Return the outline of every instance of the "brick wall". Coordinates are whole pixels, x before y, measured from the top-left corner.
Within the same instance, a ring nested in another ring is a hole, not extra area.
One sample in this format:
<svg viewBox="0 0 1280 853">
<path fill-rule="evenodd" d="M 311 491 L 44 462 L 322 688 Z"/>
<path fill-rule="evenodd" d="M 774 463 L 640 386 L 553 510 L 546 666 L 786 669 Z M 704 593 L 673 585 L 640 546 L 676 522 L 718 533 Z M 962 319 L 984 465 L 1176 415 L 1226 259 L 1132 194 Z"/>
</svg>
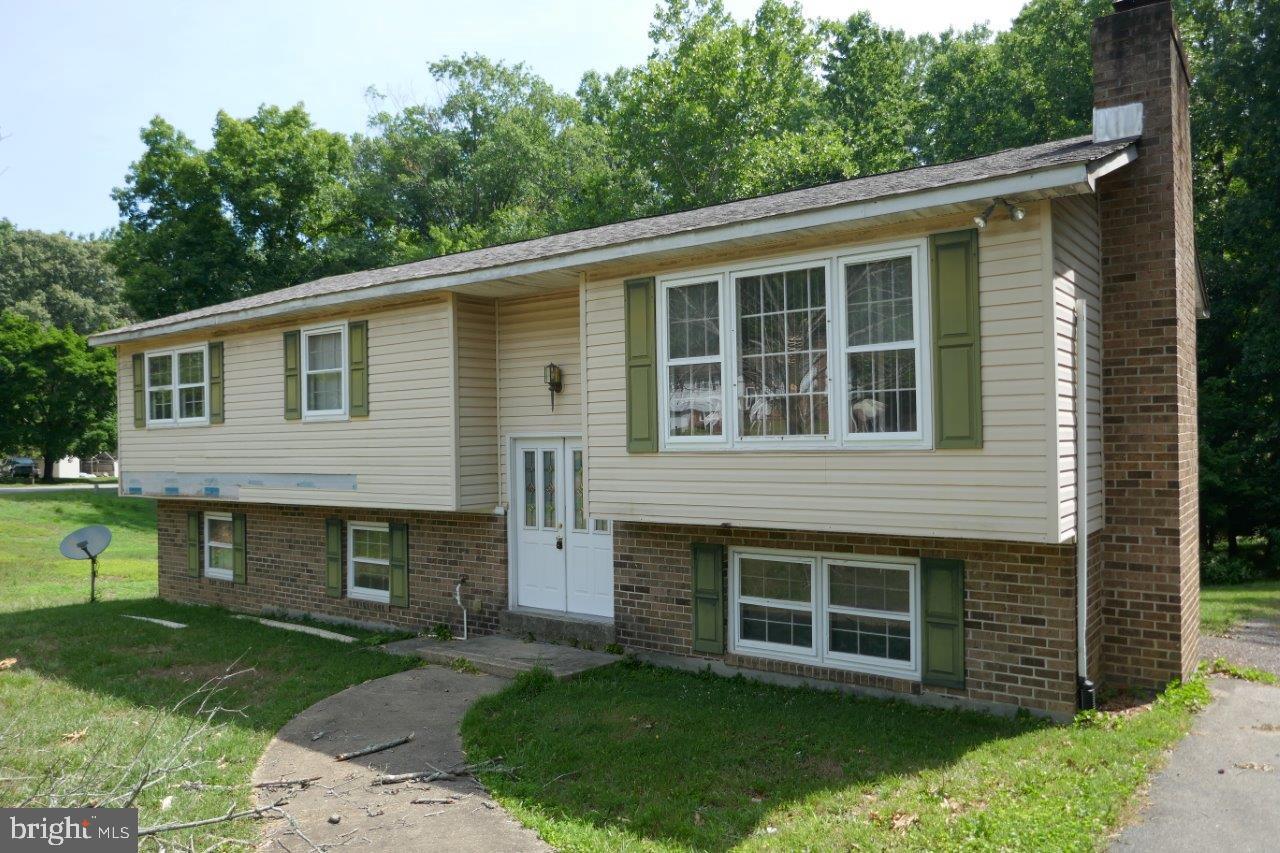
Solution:
<svg viewBox="0 0 1280 853">
<path fill-rule="evenodd" d="M 976 702 L 1015 705 L 1060 716 L 1074 713 L 1076 682 L 1075 601 L 1076 595 L 1075 550 L 1073 546 L 1021 543 L 699 527 L 616 523 L 614 534 L 615 562 L 615 628 L 620 642 L 629 649 L 721 660 L 731 665 L 909 693 L 922 691 L 919 682 L 745 656 L 702 654 L 692 651 L 691 573 L 690 547 L 694 542 L 753 547 L 871 555 L 957 558 L 965 561 L 965 613 L 966 687 L 963 691 L 929 690 L 954 695 Z"/>
<path fill-rule="evenodd" d="M 1117 2 L 1117 13 L 1096 21 L 1093 38 L 1096 107 L 1142 102 L 1145 126 L 1136 161 L 1099 182 L 1103 285 L 1102 316 L 1104 455 L 1107 525 L 1102 538 L 1104 595 L 1102 637 L 1103 680 L 1152 688 L 1189 674 L 1196 664 L 1198 631 L 1198 489 L 1196 407 L 1196 296 L 1187 77 L 1169 2 Z"/>
<path fill-rule="evenodd" d="M 272 609 L 299 612 L 419 630 L 446 622 L 457 632 L 461 626 L 461 611 L 453 600 L 454 585 L 464 573 L 468 578 L 464 593 L 469 605 L 469 629 L 476 633 L 494 633 L 498 627 L 498 616 L 507 603 L 507 564 L 505 519 L 485 514 L 434 513 L 292 506 L 160 500 L 158 504 L 159 592 L 167 600 L 211 604 L 254 613 Z M 404 522 L 408 525 L 409 549 L 408 608 L 325 595 L 325 518 L 368 521 Z M 246 584 L 190 576 L 187 567 L 187 512 L 191 510 L 246 513 Z"/>
</svg>

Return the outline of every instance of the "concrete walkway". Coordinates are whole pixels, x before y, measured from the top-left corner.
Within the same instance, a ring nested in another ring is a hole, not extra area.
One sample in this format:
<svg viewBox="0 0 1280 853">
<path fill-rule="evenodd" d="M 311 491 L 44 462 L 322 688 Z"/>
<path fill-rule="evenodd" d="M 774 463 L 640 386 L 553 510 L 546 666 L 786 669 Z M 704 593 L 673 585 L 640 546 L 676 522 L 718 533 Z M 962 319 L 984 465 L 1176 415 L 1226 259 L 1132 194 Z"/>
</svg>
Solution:
<svg viewBox="0 0 1280 853">
<path fill-rule="evenodd" d="M 1201 658 L 1210 662 L 1219 656 L 1237 665 L 1257 668 L 1280 675 L 1280 626 L 1274 620 L 1256 619 L 1243 622 L 1236 626 L 1225 636 L 1202 635 L 1200 642 Z"/>
<path fill-rule="evenodd" d="M 296 829 L 286 820 L 267 821 L 262 849 L 300 851 L 314 849 L 296 833 L 300 830 L 317 848 L 407 852 L 419 850 L 480 851 L 539 851 L 551 849 L 534 834 L 509 817 L 474 779 L 464 778 L 427 784 L 415 782 L 384 786 L 372 784 L 375 776 L 452 768 L 464 762 L 458 726 L 467 708 L 478 698 L 502 689 L 508 681 L 491 675 L 463 674 L 440 666 L 411 670 L 355 686 L 315 704 L 288 723 L 269 744 L 254 773 L 253 783 L 321 777 L 305 787 L 258 788 L 260 806 L 287 796 L 286 811 L 296 823 Z M 336 762 L 334 755 L 410 734 L 416 735 L 409 743 L 350 761 Z"/>
<path fill-rule="evenodd" d="M 1167 767 L 1154 778 L 1140 822 L 1124 830 L 1112 846 L 1113 851 L 1188 851 L 1226 850 L 1236 853 L 1277 850 L 1280 845 L 1280 687 L 1230 679 L 1214 679 L 1209 683 L 1216 700 L 1195 720 L 1191 733 L 1174 749 Z"/>
<path fill-rule="evenodd" d="M 385 644 L 382 650 L 395 654 L 419 657 L 429 662 L 448 665 L 459 659 L 464 659 L 483 672 L 509 679 L 536 667 L 547 669 L 557 679 L 571 678 L 589 670 L 616 663 L 620 658 L 616 655 L 559 644 L 530 641 L 503 635 L 485 635 L 463 640 L 440 641 L 430 637 L 417 637 Z"/>
</svg>

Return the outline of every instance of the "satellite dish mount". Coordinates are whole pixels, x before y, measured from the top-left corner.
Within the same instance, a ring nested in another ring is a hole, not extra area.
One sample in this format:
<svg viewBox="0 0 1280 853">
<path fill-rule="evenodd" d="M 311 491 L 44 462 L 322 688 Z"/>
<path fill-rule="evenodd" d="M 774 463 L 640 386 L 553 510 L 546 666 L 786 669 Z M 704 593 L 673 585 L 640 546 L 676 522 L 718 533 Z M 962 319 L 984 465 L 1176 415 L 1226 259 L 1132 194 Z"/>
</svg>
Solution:
<svg viewBox="0 0 1280 853">
<path fill-rule="evenodd" d="M 92 525 L 75 531 L 67 535 L 60 544 L 60 551 L 66 558 L 79 560 L 88 559 L 91 565 L 90 603 L 96 602 L 97 557 L 109 546 L 112 537 L 109 529 L 101 525 Z"/>
</svg>

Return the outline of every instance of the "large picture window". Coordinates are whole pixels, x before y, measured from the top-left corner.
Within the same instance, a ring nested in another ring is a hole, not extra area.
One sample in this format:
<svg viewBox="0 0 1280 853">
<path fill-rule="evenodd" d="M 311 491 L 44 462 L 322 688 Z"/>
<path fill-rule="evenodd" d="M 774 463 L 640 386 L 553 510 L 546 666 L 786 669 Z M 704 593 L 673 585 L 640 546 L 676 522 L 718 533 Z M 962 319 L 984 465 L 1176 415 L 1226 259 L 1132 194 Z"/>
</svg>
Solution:
<svg viewBox="0 0 1280 853">
<path fill-rule="evenodd" d="M 206 346 L 146 353 L 147 426 L 159 426 L 207 423 L 208 374 Z"/>
<path fill-rule="evenodd" d="M 310 419 L 339 418 L 346 415 L 346 327 L 343 325 L 303 330 L 302 363 L 304 381 L 303 396 L 303 417 Z"/>
<path fill-rule="evenodd" d="M 911 678 L 919 675 L 917 613 L 917 566 L 916 562 L 834 555 L 742 551 L 731 554 L 732 625 L 733 649 L 737 653 L 814 663 L 829 666 Z"/>
<path fill-rule="evenodd" d="M 666 449 L 758 449 L 766 445 L 793 448 L 926 448 L 932 439 L 927 270 L 922 268 L 926 242 L 919 240 L 844 253 L 798 259 L 773 266 L 715 272 L 660 280 L 658 311 L 662 442 Z"/>
</svg>

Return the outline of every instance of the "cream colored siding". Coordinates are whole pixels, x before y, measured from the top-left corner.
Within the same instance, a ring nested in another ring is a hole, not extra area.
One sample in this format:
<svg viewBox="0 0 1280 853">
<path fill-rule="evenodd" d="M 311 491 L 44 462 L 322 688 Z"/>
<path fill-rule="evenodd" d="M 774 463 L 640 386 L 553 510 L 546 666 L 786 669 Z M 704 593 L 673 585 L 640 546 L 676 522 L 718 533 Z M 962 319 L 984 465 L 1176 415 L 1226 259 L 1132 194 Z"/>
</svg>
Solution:
<svg viewBox="0 0 1280 853">
<path fill-rule="evenodd" d="M 499 501 L 498 475 L 496 303 L 492 300 L 456 296 L 454 322 L 457 372 L 458 425 L 459 509 L 491 510 Z"/>
<path fill-rule="evenodd" d="M 1056 511 L 1048 485 L 1056 448 L 1049 438 L 1051 387 L 1047 377 L 1049 339 L 1045 332 L 1049 278 L 1041 226 L 1048 206 L 1031 204 L 1022 223 L 996 217 L 980 236 L 980 285 L 984 442 L 980 451 L 922 451 L 832 450 L 777 452 L 737 451 L 669 451 L 653 454 L 628 454 L 625 449 L 625 406 L 622 284 L 617 278 L 585 284 L 589 494 L 593 514 L 628 520 L 917 535 L 965 536 L 1040 541 L 1056 536 Z M 955 223 L 905 227 L 896 237 L 919 236 Z"/>
<path fill-rule="evenodd" d="M 579 291 L 574 288 L 532 297 L 499 301 L 497 307 L 498 344 L 498 413 L 500 436 L 501 489 L 504 496 L 508 494 L 505 480 L 509 439 L 513 436 L 581 435 L 582 429 L 582 377 L 580 348 Z M 563 370 L 564 391 L 556 396 L 553 411 L 550 393 L 544 382 L 544 366 L 552 361 Z"/>
<path fill-rule="evenodd" d="M 1063 542 L 1076 534 L 1076 467 L 1075 456 L 1076 422 L 1075 299 L 1082 297 L 1087 301 L 1089 398 L 1088 412 L 1089 530 L 1094 532 L 1103 526 L 1105 513 L 1102 467 L 1101 420 L 1100 274 L 1101 262 L 1096 204 L 1092 196 L 1077 196 L 1052 201 L 1052 234 L 1056 407 L 1058 452 L 1057 456 L 1058 534 Z"/>
<path fill-rule="evenodd" d="M 446 297 L 411 306 L 333 317 L 333 321 L 365 319 L 369 322 L 369 417 L 329 422 L 286 421 L 283 416 L 283 331 L 297 326 L 277 326 L 227 335 L 224 340 L 225 424 L 200 427 L 133 429 L 131 354 L 144 348 L 120 346 L 118 356 L 120 419 L 119 441 L 124 475 L 171 472 L 182 474 L 325 474 L 356 475 L 356 491 L 326 491 L 317 489 L 241 488 L 240 501 L 425 509 L 453 509 L 455 502 L 454 410 L 452 350 L 449 337 L 449 303 Z"/>
</svg>

